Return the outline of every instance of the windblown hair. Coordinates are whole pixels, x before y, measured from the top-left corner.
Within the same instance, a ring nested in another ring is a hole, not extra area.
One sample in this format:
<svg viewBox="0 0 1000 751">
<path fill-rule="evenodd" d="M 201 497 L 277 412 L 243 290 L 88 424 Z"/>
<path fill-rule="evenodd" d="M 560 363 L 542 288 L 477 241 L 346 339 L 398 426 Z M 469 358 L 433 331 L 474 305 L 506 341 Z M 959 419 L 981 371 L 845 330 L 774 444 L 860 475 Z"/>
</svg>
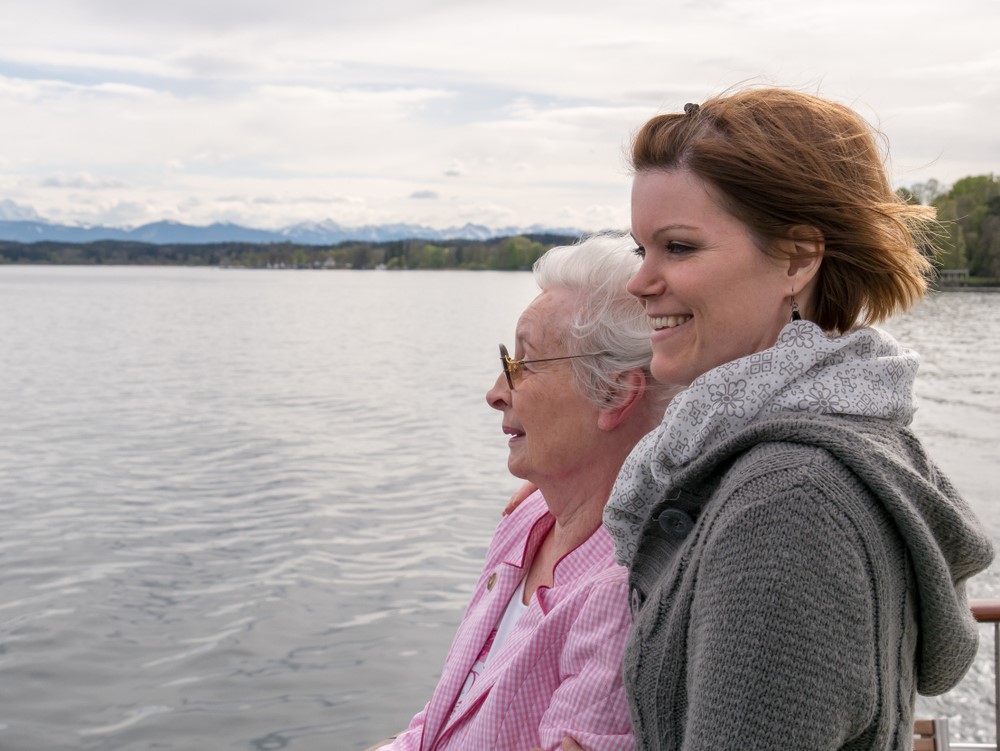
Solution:
<svg viewBox="0 0 1000 751">
<path fill-rule="evenodd" d="M 616 377 L 624 371 L 639 369 L 645 374 L 647 391 L 655 392 L 654 400 L 661 413 L 668 398 L 663 387 L 654 382 L 650 373 L 651 358 L 650 327 L 641 302 L 627 291 L 626 284 L 641 264 L 634 240 L 627 234 L 594 234 L 574 245 L 555 247 L 546 252 L 533 266 L 534 277 L 541 290 L 564 289 L 573 293 L 576 302 L 565 335 L 574 353 L 603 353 L 599 356 L 574 359 L 571 363 L 584 393 L 598 405 L 607 406 L 609 395 L 623 396 L 623 386 Z"/>
<path fill-rule="evenodd" d="M 892 190 L 877 143 L 885 138 L 851 108 L 816 96 L 781 88 L 758 88 L 723 94 L 698 105 L 687 105 L 685 113 L 655 116 L 640 129 L 633 142 L 632 165 L 635 171 L 686 169 L 707 183 L 724 208 L 748 226 L 759 249 L 771 255 L 780 254 L 774 243 L 804 229 L 821 233 L 825 247 L 809 317 L 825 330 L 844 333 L 858 326 L 879 322 L 919 301 L 925 293 L 932 264 L 920 249 L 929 247 L 934 228 L 934 209 L 907 203 Z"/>
</svg>

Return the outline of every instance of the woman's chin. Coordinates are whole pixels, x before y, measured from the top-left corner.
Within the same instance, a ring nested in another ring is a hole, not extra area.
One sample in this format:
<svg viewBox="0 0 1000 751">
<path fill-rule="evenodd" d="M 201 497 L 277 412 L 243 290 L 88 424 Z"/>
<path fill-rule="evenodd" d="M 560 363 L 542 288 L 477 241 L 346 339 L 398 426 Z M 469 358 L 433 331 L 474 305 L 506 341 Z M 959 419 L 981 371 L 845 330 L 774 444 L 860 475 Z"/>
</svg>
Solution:
<svg viewBox="0 0 1000 751">
<path fill-rule="evenodd" d="M 509 473 L 516 478 L 523 480 L 530 480 L 525 474 L 531 474 L 525 472 L 519 465 L 519 464 L 511 459 L 507 463 Z"/>
</svg>

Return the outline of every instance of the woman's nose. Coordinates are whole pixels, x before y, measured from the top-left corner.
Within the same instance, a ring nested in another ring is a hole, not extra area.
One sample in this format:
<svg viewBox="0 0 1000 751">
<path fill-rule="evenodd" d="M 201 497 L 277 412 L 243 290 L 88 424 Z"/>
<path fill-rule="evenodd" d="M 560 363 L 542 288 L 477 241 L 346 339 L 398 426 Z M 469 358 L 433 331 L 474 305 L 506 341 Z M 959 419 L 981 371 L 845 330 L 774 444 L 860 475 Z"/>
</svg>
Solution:
<svg viewBox="0 0 1000 751">
<path fill-rule="evenodd" d="M 642 299 L 662 293 L 665 289 L 665 283 L 661 275 L 657 274 L 650 261 L 646 257 L 637 271 L 629 280 L 626 286 L 628 292 L 637 298 Z"/>
<path fill-rule="evenodd" d="M 493 385 L 486 393 L 486 398 L 489 405 L 493 408 L 501 411 L 510 404 L 510 390 L 505 377 L 503 373 L 500 373 Z"/>
</svg>

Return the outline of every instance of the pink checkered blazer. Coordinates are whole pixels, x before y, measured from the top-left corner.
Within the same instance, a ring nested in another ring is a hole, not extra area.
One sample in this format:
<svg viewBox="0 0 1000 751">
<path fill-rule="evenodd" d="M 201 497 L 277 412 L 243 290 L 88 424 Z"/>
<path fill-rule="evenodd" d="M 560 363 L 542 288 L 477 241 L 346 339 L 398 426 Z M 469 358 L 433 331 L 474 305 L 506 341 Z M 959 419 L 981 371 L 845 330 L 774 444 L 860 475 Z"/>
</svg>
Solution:
<svg viewBox="0 0 1000 751">
<path fill-rule="evenodd" d="M 472 667 L 526 571 L 525 567 L 554 522 L 540 493 L 535 493 L 498 525 L 474 593 L 449 651 L 439 683 L 426 707 L 414 717 L 407 729 L 388 747 L 394 751 L 529 751 L 536 747 L 554 751 L 568 734 L 589 751 L 625 751 L 635 748 L 621 675 L 622 656 L 631 622 L 627 594 L 627 571 L 614 562 L 612 541 L 603 527 L 556 564 L 552 588 L 539 588 L 498 654 L 493 657 L 454 712 L 456 699 Z"/>
</svg>

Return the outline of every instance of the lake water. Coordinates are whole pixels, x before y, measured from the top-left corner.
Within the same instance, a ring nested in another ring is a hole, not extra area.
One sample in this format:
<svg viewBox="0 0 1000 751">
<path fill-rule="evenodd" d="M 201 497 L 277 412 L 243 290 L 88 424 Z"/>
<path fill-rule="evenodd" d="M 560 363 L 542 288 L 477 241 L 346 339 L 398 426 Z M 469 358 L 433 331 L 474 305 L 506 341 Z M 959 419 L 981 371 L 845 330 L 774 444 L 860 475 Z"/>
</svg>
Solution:
<svg viewBox="0 0 1000 751">
<path fill-rule="evenodd" d="M 496 343 L 511 340 L 516 317 L 536 292 L 530 273 L 452 272 L 293 272 L 173 268 L 0 267 L 0 750 L 238 749 L 357 750 L 401 728 L 428 697 L 502 507 L 517 483 L 505 470 L 506 441 L 483 395 L 498 373 Z M 984 520 L 995 540 L 1000 540 L 1000 515 L 994 500 L 1000 477 L 1000 293 L 942 293 L 886 327 L 923 355 L 915 428 Z M 928 709 L 952 717 L 952 731 L 969 739 L 993 739 L 991 631 L 984 626 L 983 655 L 961 687 Z M 1000 596 L 1000 570 L 995 566 L 970 586 L 975 596 Z"/>
</svg>

